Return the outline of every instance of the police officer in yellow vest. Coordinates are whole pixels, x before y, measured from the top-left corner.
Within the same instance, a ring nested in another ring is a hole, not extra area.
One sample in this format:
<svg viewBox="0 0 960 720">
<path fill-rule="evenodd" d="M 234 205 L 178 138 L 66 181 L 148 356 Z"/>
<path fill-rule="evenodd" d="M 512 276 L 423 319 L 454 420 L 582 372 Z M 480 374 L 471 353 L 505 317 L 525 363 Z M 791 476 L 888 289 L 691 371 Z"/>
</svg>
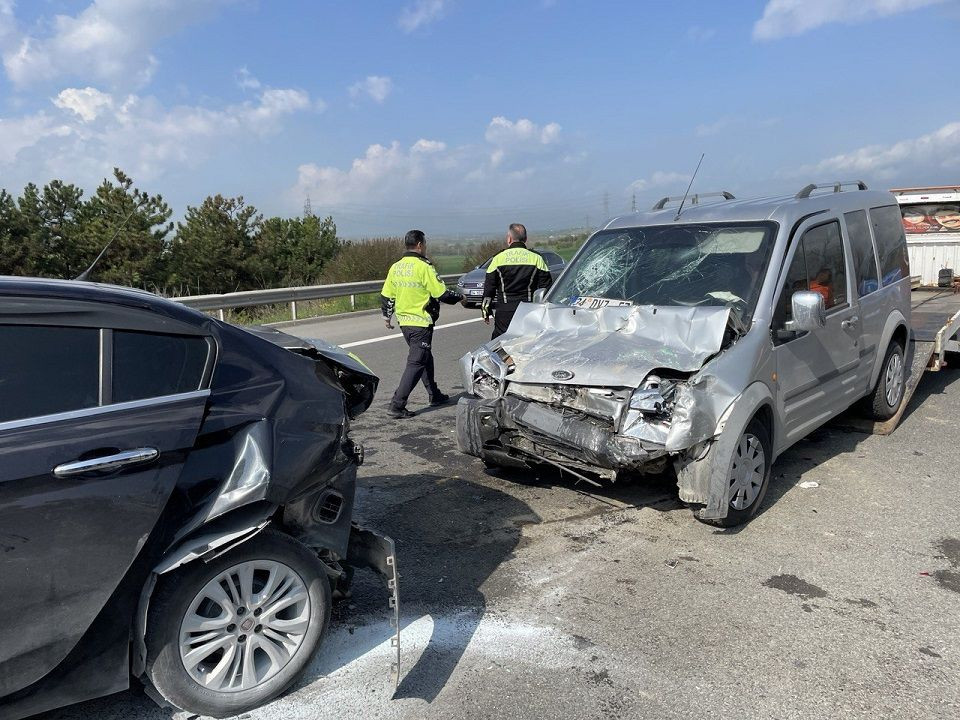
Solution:
<svg viewBox="0 0 960 720">
<path fill-rule="evenodd" d="M 448 290 L 430 261 L 425 255 L 425 234 L 419 230 L 410 230 L 404 240 L 406 251 L 402 258 L 392 265 L 381 293 L 381 306 L 386 326 L 392 329 L 391 316 L 395 314 L 409 349 L 406 367 L 388 409 L 388 413 L 395 418 L 411 417 L 414 413 L 406 409 L 408 396 L 421 378 L 427 391 L 431 405 L 442 405 L 449 402 L 449 397 L 440 391 L 434 379 L 434 360 L 432 354 L 433 325 L 439 317 L 440 303 L 454 304 L 463 300 L 462 294 Z"/>
<path fill-rule="evenodd" d="M 495 302 L 495 318 L 492 338 L 496 338 L 506 331 L 520 302 L 530 302 L 536 289 L 549 288 L 552 284 L 552 277 L 542 256 L 526 248 L 527 231 L 524 225 L 515 223 L 510 225 L 506 238 L 507 248 L 494 256 L 486 271 L 482 307 L 483 320 L 489 325 Z"/>
</svg>

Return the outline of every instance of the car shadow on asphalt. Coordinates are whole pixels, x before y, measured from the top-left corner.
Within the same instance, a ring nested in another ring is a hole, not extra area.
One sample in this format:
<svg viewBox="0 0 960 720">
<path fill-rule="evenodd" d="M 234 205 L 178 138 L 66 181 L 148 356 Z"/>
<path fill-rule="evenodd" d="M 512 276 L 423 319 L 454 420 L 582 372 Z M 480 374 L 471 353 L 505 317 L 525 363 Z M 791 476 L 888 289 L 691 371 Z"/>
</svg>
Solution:
<svg viewBox="0 0 960 720">
<path fill-rule="evenodd" d="M 363 507 L 363 522 L 396 539 L 402 623 L 405 627 L 429 615 L 433 622 L 431 634 L 413 666 L 401 659 L 401 681 L 393 698 L 417 698 L 431 703 L 448 681 L 485 614 L 486 600 L 481 587 L 518 547 L 524 526 L 541 521 L 526 503 L 499 490 L 450 474 L 416 474 L 366 477 L 363 482 L 367 488 L 387 488 L 402 497 L 416 488 L 414 496 L 398 503 Z M 334 672 L 389 640 L 391 631 L 387 622 L 378 622 L 375 630 L 352 633 L 351 644 L 335 657 L 321 655 L 296 684 L 296 690 Z M 334 623 L 348 623 L 354 618 L 387 617 L 385 590 L 366 574 L 358 574 L 349 609 L 335 612 Z M 509 572 L 499 572 L 497 582 L 510 584 Z M 409 655 L 419 649 L 406 644 Z"/>
<path fill-rule="evenodd" d="M 834 457 L 857 451 L 858 446 L 870 436 L 857 431 L 828 426 L 816 429 L 785 451 L 773 465 L 766 494 L 753 520 L 767 512 L 784 496 L 803 481 L 805 474 L 809 471 Z M 729 528 L 717 528 L 714 534 L 735 535 L 751 527 L 749 523 Z"/>
<path fill-rule="evenodd" d="M 460 398 L 469 396 L 463 391 L 455 394 L 450 394 L 450 401 L 444 405 L 434 406 L 428 404 L 422 407 L 413 409 L 416 416 L 421 416 L 440 411 L 448 410 L 452 408 L 456 408 Z"/>
</svg>

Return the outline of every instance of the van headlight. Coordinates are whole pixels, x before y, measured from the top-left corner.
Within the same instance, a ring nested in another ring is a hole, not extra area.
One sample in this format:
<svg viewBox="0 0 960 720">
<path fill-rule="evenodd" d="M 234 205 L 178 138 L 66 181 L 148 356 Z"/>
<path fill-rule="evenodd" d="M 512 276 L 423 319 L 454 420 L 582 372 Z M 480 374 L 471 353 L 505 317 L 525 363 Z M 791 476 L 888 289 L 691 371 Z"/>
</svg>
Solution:
<svg viewBox="0 0 960 720">
<path fill-rule="evenodd" d="M 645 415 L 662 415 L 668 413 L 672 406 L 675 394 L 676 385 L 674 381 L 663 379 L 655 375 L 649 375 L 640 386 L 632 394 L 629 403 L 629 409 L 638 411 Z"/>
<path fill-rule="evenodd" d="M 478 350 L 471 363 L 470 378 L 470 388 L 473 394 L 479 397 L 488 399 L 500 396 L 507 377 L 514 369 L 513 360 L 500 349 L 492 351 L 484 347 Z"/>
</svg>

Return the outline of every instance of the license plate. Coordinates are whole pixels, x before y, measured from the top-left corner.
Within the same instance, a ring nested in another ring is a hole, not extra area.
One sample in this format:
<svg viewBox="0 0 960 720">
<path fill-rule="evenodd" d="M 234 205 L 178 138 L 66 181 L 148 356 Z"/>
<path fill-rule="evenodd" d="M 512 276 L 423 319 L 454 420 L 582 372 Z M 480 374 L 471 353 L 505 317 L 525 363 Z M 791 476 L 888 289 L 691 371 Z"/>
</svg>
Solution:
<svg viewBox="0 0 960 720">
<path fill-rule="evenodd" d="M 521 417 L 522 422 L 542 432 L 553 436 L 557 436 L 562 420 L 562 416 L 555 412 L 530 404 L 524 411 Z"/>
<path fill-rule="evenodd" d="M 469 295 L 474 296 L 478 296 L 482 294 L 482 290 L 478 289 L 476 290 L 469 290 Z"/>
<path fill-rule="evenodd" d="M 629 306 L 633 303 L 628 300 L 615 299 L 587 296 L 579 296 L 572 300 L 571 305 L 578 307 L 590 309 L 598 309 L 604 307 L 614 307 Z"/>
</svg>

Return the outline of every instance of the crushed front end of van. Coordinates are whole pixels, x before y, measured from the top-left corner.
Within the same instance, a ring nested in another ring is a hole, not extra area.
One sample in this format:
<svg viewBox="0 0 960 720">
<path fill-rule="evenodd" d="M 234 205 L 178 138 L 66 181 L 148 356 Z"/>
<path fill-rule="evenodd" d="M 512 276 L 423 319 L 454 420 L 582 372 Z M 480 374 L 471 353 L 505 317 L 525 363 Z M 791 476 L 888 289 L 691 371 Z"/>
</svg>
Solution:
<svg viewBox="0 0 960 720">
<path fill-rule="evenodd" d="M 539 463 L 555 465 L 585 481 L 594 482 L 593 477 L 615 480 L 620 473 L 654 473 L 663 471 L 668 463 L 694 452 L 712 438 L 723 414 L 738 393 L 710 372 L 701 372 L 705 363 L 737 338 L 729 307 L 691 307 L 609 306 L 591 310 L 556 304 L 522 304 L 507 333 L 460 359 L 464 386 L 474 397 L 461 399 L 458 409 L 458 442 L 460 449 L 493 465 L 524 466 Z M 707 504 L 703 489 L 681 487 L 683 500 Z"/>
</svg>

